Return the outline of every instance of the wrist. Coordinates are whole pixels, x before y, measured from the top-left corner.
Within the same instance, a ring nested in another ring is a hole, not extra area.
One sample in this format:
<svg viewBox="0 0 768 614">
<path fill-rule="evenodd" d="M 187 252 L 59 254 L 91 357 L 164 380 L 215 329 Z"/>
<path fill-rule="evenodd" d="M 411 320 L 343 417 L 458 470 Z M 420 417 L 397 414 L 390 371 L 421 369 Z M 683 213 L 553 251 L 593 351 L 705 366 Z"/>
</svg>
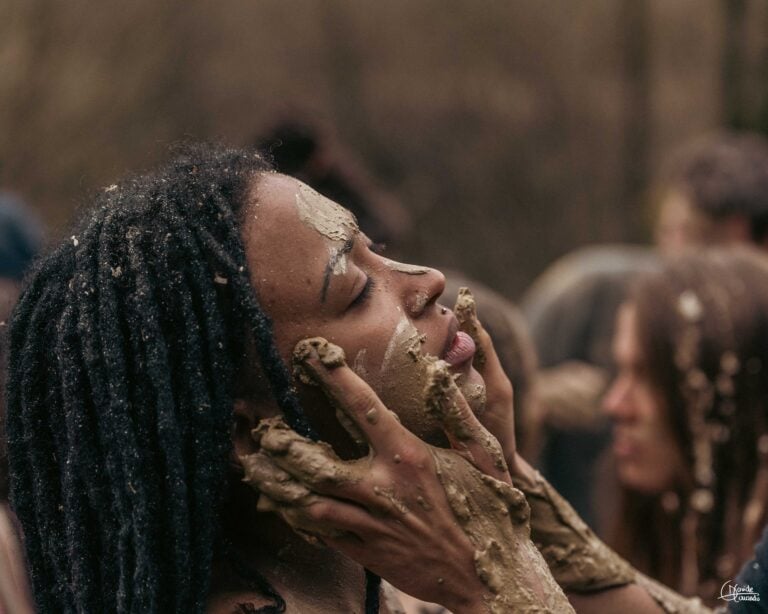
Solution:
<svg viewBox="0 0 768 614">
<path fill-rule="evenodd" d="M 515 451 L 514 453 L 505 458 L 510 474 L 514 483 L 517 480 L 523 480 L 528 483 L 534 483 L 538 472 L 518 453 Z"/>
</svg>

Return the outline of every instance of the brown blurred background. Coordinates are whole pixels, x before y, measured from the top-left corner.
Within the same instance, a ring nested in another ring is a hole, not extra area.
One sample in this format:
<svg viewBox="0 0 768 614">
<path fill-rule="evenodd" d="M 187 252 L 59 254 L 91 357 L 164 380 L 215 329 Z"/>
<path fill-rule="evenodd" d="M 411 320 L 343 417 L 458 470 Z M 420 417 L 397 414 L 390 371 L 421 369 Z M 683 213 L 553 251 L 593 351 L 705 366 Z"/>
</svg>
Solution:
<svg viewBox="0 0 768 614">
<path fill-rule="evenodd" d="M 416 230 L 403 250 L 412 260 L 461 270 L 515 298 L 550 261 L 584 243 L 649 240 L 647 188 L 663 161 L 678 146 L 700 134 L 723 126 L 768 131 L 768 5 L 764 0 L 494 0 L 347 0 L 114 1 L 3 0 L 0 24 L 0 186 L 17 191 L 41 216 L 53 237 L 61 236 L 87 191 L 109 183 L 129 171 L 146 168 L 165 156 L 167 143 L 187 137 L 248 143 L 278 119 L 298 117 L 320 122 L 354 152 L 382 186 L 399 199 L 413 215 Z"/>
</svg>

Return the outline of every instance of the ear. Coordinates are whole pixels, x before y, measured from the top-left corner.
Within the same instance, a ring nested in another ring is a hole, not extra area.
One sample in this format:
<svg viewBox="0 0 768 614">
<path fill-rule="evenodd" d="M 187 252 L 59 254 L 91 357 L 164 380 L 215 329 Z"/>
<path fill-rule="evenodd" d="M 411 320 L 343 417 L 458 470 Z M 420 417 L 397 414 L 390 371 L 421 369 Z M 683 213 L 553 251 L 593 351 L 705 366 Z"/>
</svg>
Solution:
<svg viewBox="0 0 768 614">
<path fill-rule="evenodd" d="M 234 462 L 239 465 L 239 458 L 244 455 L 252 454 L 258 451 L 258 446 L 251 436 L 251 432 L 263 418 L 279 415 L 278 409 L 265 404 L 243 399 L 234 399 L 232 434 Z"/>
</svg>

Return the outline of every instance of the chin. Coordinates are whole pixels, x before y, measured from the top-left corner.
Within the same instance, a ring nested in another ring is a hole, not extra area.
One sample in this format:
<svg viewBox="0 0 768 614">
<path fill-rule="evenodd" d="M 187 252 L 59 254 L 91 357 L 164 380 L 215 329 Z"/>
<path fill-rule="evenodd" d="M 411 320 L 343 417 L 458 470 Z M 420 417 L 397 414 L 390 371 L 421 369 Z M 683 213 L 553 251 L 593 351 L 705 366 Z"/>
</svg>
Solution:
<svg viewBox="0 0 768 614">
<path fill-rule="evenodd" d="M 641 467 L 634 463 L 628 462 L 618 463 L 618 477 L 621 484 L 629 490 L 648 495 L 653 495 L 660 494 L 669 488 L 669 480 L 664 479 L 663 474 L 659 472 L 659 467 L 647 468 Z"/>
</svg>

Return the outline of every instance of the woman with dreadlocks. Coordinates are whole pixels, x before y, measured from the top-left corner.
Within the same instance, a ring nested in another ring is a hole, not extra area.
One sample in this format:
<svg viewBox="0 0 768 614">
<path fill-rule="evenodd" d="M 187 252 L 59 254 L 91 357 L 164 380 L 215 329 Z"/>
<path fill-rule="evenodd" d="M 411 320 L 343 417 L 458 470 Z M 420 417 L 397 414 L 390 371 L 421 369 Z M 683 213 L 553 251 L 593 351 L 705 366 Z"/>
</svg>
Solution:
<svg viewBox="0 0 768 614">
<path fill-rule="evenodd" d="M 746 251 L 720 251 L 683 257 L 667 264 L 662 270 L 641 277 L 619 315 L 614 351 L 620 372 L 605 400 L 605 410 L 614 420 L 614 449 L 619 477 L 624 489 L 624 513 L 619 514 L 617 547 L 645 572 L 684 593 L 715 602 L 722 585 L 736 576 L 765 525 L 768 500 L 768 359 L 768 265 L 764 255 Z"/>
<path fill-rule="evenodd" d="M 105 188 L 77 232 L 38 264 L 23 292 L 11 323 L 7 423 L 12 502 L 22 525 L 36 604 L 41 612 L 352 612 L 380 610 L 378 572 L 417 596 L 466 613 L 514 603 L 568 603 L 545 569 L 543 560 L 527 538 L 525 498 L 512 488 L 497 442 L 478 423 L 465 397 L 478 409 L 483 403 L 483 380 L 471 365 L 476 346 L 450 310 L 436 303 L 445 282 L 437 271 L 395 263 L 376 253 L 349 213 L 292 178 L 272 173 L 258 154 L 194 146 L 157 172 Z M 430 557 L 429 571 L 417 575 L 401 564 L 415 546 Z M 342 490 L 347 504 L 310 491 L 291 476 L 298 473 L 314 488 Z M 367 556 L 367 545 L 387 542 L 385 556 Z M 511 387 L 502 383 L 503 403 L 511 402 Z M 488 517 L 475 517 L 469 511 L 488 508 Z M 480 543 L 487 551 L 482 560 L 474 561 Z M 383 403 L 397 409 L 402 427 Z M 424 412 L 426 388 L 433 412 Z M 305 339 L 320 333 L 332 342 Z M 345 365 L 342 346 L 356 372 Z M 489 364 L 499 366 L 491 347 Z M 368 570 L 339 552 L 359 559 Z"/>
</svg>

